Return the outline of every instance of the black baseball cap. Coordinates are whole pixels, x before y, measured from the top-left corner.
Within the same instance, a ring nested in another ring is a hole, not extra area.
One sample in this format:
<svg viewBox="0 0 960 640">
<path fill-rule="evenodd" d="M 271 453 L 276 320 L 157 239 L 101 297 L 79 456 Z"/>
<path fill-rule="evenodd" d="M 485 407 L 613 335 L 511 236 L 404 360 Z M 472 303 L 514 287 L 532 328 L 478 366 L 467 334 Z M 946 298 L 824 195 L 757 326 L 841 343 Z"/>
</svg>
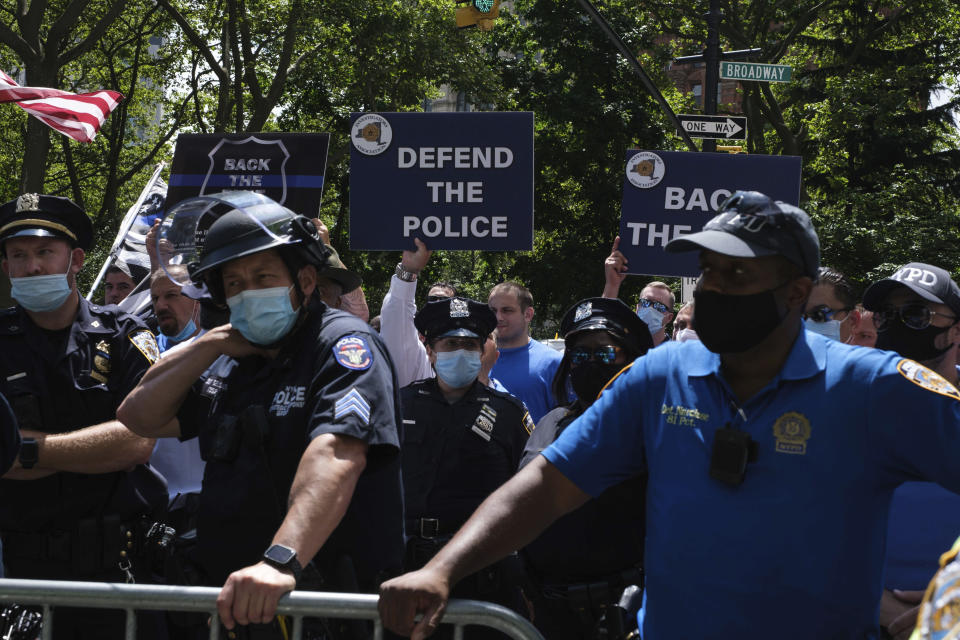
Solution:
<svg viewBox="0 0 960 640">
<path fill-rule="evenodd" d="M 487 304 L 461 297 L 454 297 L 426 303 L 415 315 L 414 323 L 418 331 L 424 335 L 429 343 L 438 338 L 456 336 L 478 338 L 485 340 L 496 327 L 497 323 L 496 316 Z"/>
<path fill-rule="evenodd" d="M 82 208 L 68 198 L 32 193 L 26 193 L 0 206 L 0 246 L 10 237 L 53 237 L 66 240 L 73 246 L 88 250 L 92 244 L 93 232 L 92 222 Z"/>
<path fill-rule="evenodd" d="M 801 268 L 804 274 L 816 280 L 820 262 L 820 251 L 819 240 L 808 215 L 797 207 L 778 201 L 756 191 L 736 191 L 718 208 L 718 215 L 705 224 L 702 231 L 676 238 L 666 245 L 667 252 L 682 252 L 705 249 L 729 256 L 748 258 L 779 255 Z"/>
<path fill-rule="evenodd" d="M 581 300 L 567 310 L 562 320 L 560 329 L 568 346 L 571 339 L 582 332 L 594 330 L 605 330 L 617 337 L 638 353 L 643 354 L 653 347 L 651 334 L 645 322 L 638 317 L 636 313 L 619 299 L 598 297 Z"/>
<path fill-rule="evenodd" d="M 900 268 L 889 277 L 874 283 L 865 291 L 863 299 L 864 306 L 867 310 L 878 311 L 890 291 L 903 286 L 926 300 L 946 305 L 960 317 L 960 288 L 947 271 L 941 268 L 923 263 L 910 263 Z"/>
</svg>

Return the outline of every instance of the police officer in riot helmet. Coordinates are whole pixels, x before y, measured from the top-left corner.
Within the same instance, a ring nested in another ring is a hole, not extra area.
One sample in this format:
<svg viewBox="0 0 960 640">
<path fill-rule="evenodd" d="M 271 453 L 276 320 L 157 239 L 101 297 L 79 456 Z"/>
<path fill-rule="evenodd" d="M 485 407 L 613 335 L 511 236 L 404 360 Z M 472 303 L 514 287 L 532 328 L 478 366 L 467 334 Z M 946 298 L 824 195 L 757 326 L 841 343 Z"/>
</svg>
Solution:
<svg viewBox="0 0 960 640">
<path fill-rule="evenodd" d="M 642 584 L 645 476 L 636 476 L 610 488 L 575 511 L 562 517 L 525 548 L 522 554 L 529 572 L 537 586 L 534 622 L 546 638 L 580 640 L 598 638 L 613 630 L 618 612 L 610 610 L 627 586 Z M 653 347 L 651 335 L 645 323 L 619 299 L 591 298 L 580 301 L 567 311 L 560 323 L 565 342 L 564 356 L 553 382 L 555 397 L 568 397 L 568 383 L 576 395 L 574 402 L 554 409 L 541 419 L 527 443 L 520 467 L 525 466 L 558 438 L 567 426 L 585 411 L 621 371 Z"/>
<path fill-rule="evenodd" d="M 7 578 L 20 578 L 122 582 L 126 580 L 150 581 L 150 564 L 142 554 L 152 518 L 162 517 L 167 501 L 166 482 L 146 466 L 154 441 L 131 434 L 116 418 L 116 407 L 158 356 L 155 338 L 142 322 L 112 306 L 93 305 L 79 295 L 76 281 L 94 237 L 92 223 L 84 211 L 69 199 L 40 194 L 24 194 L 0 207 L 0 249 L 3 271 L 11 280 L 11 294 L 18 304 L 0 314 L 0 392 L 9 400 L 23 440 L 16 463 L 0 480 L 0 531 Z M 58 608 L 52 621 L 57 637 L 117 637 L 124 631 L 124 612 Z M 152 637 L 156 625 L 139 618 L 140 637 Z"/>
<path fill-rule="evenodd" d="M 485 342 L 496 326 L 496 317 L 486 304 L 456 296 L 428 303 L 415 315 L 415 327 L 425 336 L 426 350 L 437 376 L 412 383 L 400 391 L 404 424 L 402 461 L 408 542 L 405 570 L 421 568 L 489 494 L 514 474 L 533 424 L 523 404 L 510 394 L 495 390 L 478 381 Z M 495 566 L 466 579 L 454 593 L 459 597 L 494 601 L 528 614 L 520 592 L 522 572 L 516 554 Z M 467 638 L 503 637 L 498 633 L 472 628 L 467 630 Z"/>
<path fill-rule="evenodd" d="M 397 402 L 392 364 L 377 336 L 357 317 L 327 307 L 317 296 L 317 273 L 327 265 L 327 253 L 311 222 L 263 196 L 243 191 L 184 201 L 172 210 L 168 237 L 175 248 L 178 215 L 189 222 L 192 209 L 203 211 L 196 226 L 180 237 L 198 237 L 195 254 L 185 254 L 194 281 L 205 285 L 215 301 L 230 307 L 230 324 L 218 327 L 161 360 L 123 404 L 119 413 L 134 432 L 158 436 L 199 437 L 205 466 L 198 519 L 196 556 L 209 584 L 223 585 L 217 608 L 228 630 L 241 625 L 249 637 L 286 638 L 286 620 L 273 618 L 279 597 L 294 588 L 368 592 L 400 565 L 403 551 Z M 368 632 L 360 624 L 329 624 L 326 632 L 335 637 L 364 637 Z"/>
</svg>

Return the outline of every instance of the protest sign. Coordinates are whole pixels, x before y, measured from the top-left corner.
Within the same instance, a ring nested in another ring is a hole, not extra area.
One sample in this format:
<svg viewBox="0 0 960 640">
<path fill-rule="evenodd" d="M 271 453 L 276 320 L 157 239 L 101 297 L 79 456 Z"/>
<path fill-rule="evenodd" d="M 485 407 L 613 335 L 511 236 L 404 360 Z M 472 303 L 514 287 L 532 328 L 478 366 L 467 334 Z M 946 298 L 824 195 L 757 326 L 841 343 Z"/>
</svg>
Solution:
<svg viewBox="0 0 960 640">
<path fill-rule="evenodd" d="M 696 252 L 684 253 L 666 253 L 663 249 L 669 241 L 678 236 L 700 231 L 705 223 L 716 215 L 716 210 L 730 194 L 737 190 L 753 190 L 762 192 L 774 199 L 794 205 L 799 203 L 801 163 L 800 157 L 634 150 L 627 151 L 620 231 L 620 250 L 628 261 L 628 272 L 635 274 L 696 277 L 699 272 Z"/>
<path fill-rule="evenodd" d="M 393 250 L 414 249 L 413 237 L 422 239 L 430 249 L 483 250 L 501 251 L 533 249 L 533 113 L 446 112 L 442 113 L 383 113 L 351 114 L 350 213 L 351 217 L 350 246 L 352 250 Z"/>
</svg>

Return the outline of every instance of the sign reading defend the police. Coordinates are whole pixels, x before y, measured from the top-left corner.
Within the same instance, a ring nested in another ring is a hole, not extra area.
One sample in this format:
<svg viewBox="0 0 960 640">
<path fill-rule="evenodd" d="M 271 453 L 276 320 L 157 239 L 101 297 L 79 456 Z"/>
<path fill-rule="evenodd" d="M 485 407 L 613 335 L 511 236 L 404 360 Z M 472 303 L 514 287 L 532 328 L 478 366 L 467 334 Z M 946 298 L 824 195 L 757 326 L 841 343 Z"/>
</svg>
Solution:
<svg viewBox="0 0 960 640">
<path fill-rule="evenodd" d="M 619 248 L 627 260 L 628 273 L 682 277 L 695 277 L 699 275 L 697 252 L 668 253 L 663 249 L 669 241 L 676 237 L 700 231 L 727 197 L 737 190 L 751 190 L 763 192 L 775 200 L 798 206 L 800 192 L 801 157 L 785 156 L 631 150 L 627 154 L 624 184 Z"/>
<path fill-rule="evenodd" d="M 166 204 L 167 208 L 186 198 L 228 191 L 245 190 L 261 193 L 299 214 L 313 218 L 318 215 L 322 197 L 329 139 L 328 133 L 260 133 L 226 134 L 182 134 L 178 136 L 172 165 Z"/>
<path fill-rule="evenodd" d="M 421 238 L 429 249 L 506 251 L 533 249 L 533 114 L 529 112 L 441 112 L 437 113 L 354 113 L 351 117 L 350 217 L 350 247 L 354 250 L 415 250 L 414 238 Z"/>
</svg>

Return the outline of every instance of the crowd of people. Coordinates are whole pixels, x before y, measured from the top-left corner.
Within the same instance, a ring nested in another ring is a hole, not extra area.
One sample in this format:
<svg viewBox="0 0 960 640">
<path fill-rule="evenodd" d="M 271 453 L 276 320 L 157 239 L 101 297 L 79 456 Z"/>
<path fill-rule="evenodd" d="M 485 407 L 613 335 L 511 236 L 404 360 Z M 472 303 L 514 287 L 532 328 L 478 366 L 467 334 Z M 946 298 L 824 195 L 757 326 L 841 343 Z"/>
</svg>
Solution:
<svg viewBox="0 0 960 640">
<path fill-rule="evenodd" d="M 697 251 L 702 273 L 692 300 L 680 304 L 668 283 L 651 281 L 629 305 L 618 297 L 629 267 L 615 239 L 599 296 L 573 302 L 561 321 L 562 351 L 531 338 L 535 296 L 519 282 L 496 283 L 483 302 L 462 297 L 450 281 L 417 288 L 432 251 L 420 240 L 401 256 L 379 314 L 371 319 L 360 276 L 341 262 L 321 221 L 297 214 L 257 193 L 234 192 L 180 203 L 174 211 L 203 230 L 195 261 L 185 260 L 155 226 L 147 238 L 150 274 L 119 264 L 107 271 L 105 305 L 89 303 L 77 291 L 77 277 L 94 237 L 89 216 L 69 199 L 28 193 L 0 207 L 0 254 L 17 305 L 0 314 L 0 496 L 0 536 L 6 577 L 219 586 L 218 617 L 234 638 L 287 638 L 291 621 L 275 614 L 280 596 L 294 589 L 380 593 L 380 616 L 391 633 L 417 638 L 448 631 L 438 626 L 449 597 L 495 601 L 532 620 L 547 639 L 623 638 L 636 627 L 643 638 L 877 638 L 938 637 L 960 625 L 956 552 L 942 556 L 960 533 L 960 390 L 960 289 L 943 267 L 918 262 L 905 265 L 859 294 L 845 275 L 821 265 L 818 236 L 805 212 L 755 192 L 736 192 L 702 231 L 672 240 L 667 251 Z M 120 637 L 124 613 L 56 607 L 52 622 L 56 638 Z M 207 618 L 139 611 L 140 638 L 200 638 L 209 635 Z M 306 638 L 369 638 L 372 628 L 359 621 L 308 620 Z M 140 278 L 152 304 L 138 317 L 117 308 Z M 469 638 L 501 638 L 497 631 L 468 627 Z"/>
</svg>

